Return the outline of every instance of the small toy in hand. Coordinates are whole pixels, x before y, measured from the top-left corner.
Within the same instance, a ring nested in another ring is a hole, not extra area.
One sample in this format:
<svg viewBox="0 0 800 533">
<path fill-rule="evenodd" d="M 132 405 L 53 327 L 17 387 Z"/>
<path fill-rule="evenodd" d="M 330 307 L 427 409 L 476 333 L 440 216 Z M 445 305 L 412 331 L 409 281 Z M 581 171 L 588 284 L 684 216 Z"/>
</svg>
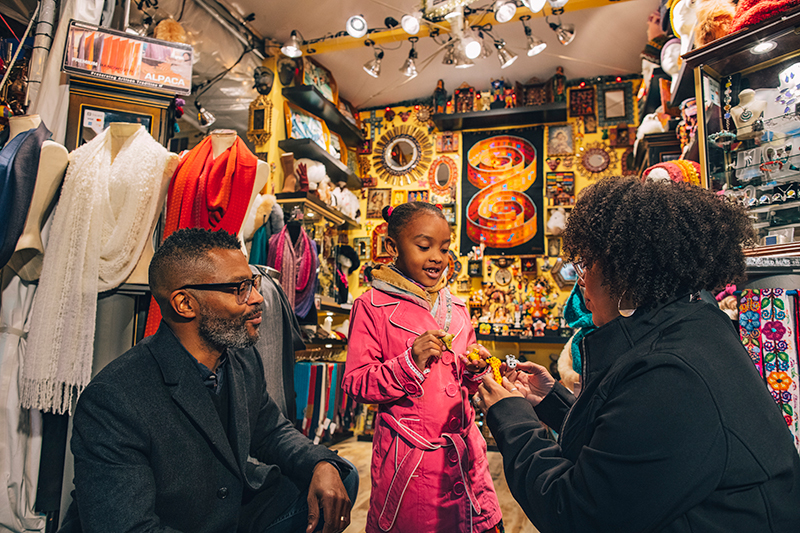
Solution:
<svg viewBox="0 0 800 533">
<path fill-rule="evenodd" d="M 498 384 L 502 384 L 502 376 L 500 370 L 501 360 L 494 356 L 492 356 L 487 359 L 487 363 L 491 366 L 493 374 L 494 379 Z"/>
<path fill-rule="evenodd" d="M 445 345 L 447 349 L 448 350 L 452 352 L 452 341 L 454 340 L 455 336 L 451 334 L 447 334 L 440 338 Z"/>
<path fill-rule="evenodd" d="M 517 366 L 518 360 L 514 355 L 510 354 L 509 354 L 505 356 L 505 361 L 508 368 L 513 370 Z"/>
</svg>

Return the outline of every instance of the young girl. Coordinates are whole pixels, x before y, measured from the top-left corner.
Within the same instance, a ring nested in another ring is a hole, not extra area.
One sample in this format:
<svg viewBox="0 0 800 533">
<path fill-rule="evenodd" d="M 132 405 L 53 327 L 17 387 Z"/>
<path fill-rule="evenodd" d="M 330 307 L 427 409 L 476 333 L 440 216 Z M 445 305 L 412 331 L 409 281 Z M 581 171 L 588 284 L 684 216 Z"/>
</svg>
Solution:
<svg viewBox="0 0 800 533">
<path fill-rule="evenodd" d="M 395 261 L 372 271 L 372 288 L 356 300 L 352 309 L 347 361 L 343 384 L 345 391 L 360 402 L 379 405 L 373 440 L 372 485 L 366 533 L 416 533 L 439 532 L 479 533 L 502 530 L 501 513 L 488 468 L 486 444 L 474 422 L 475 414 L 469 401 L 486 371 L 487 350 L 480 348 L 482 358 L 472 363 L 465 356 L 476 340 L 465 304 L 450 294 L 444 274 L 447 266 L 451 231 L 440 209 L 425 202 L 413 202 L 382 210 L 388 225 L 386 248 Z"/>
</svg>

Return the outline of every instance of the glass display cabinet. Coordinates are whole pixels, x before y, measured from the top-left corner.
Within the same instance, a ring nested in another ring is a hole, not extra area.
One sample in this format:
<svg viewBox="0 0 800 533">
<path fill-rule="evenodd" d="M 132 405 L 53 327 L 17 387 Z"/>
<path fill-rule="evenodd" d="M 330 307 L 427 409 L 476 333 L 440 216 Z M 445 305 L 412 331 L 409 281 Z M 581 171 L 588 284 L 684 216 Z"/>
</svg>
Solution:
<svg viewBox="0 0 800 533">
<path fill-rule="evenodd" d="M 681 85 L 686 88 L 693 77 L 698 113 L 697 141 L 705 186 L 733 198 L 749 208 L 759 235 L 759 247 L 751 255 L 797 255 L 800 251 L 800 112 L 800 8 L 774 19 L 724 37 L 684 56 Z"/>
</svg>

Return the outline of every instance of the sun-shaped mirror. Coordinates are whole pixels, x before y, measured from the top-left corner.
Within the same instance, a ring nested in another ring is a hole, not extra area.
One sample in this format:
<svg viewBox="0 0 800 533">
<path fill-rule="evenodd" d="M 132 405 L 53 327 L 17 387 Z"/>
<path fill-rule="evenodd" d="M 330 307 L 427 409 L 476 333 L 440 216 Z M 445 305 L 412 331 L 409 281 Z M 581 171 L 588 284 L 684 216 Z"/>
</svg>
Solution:
<svg viewBox="0 0 800 533">
<path fill-rule="evenodd" d="M 412 125 L 403 125 L 386 132 L 376 144 L 374 150 L 373 161 L 380 177 L 397 185 L 407 185 L 420 178 L 427 172 L 432 157 L 432 144 L 426 132 Z"/>
</svg>

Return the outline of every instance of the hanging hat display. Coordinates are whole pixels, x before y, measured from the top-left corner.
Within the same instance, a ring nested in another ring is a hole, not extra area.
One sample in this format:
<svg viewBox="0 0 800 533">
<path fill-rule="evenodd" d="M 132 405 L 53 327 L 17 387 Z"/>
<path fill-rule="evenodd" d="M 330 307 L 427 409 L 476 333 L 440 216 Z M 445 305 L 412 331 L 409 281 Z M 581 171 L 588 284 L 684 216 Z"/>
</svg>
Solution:
<svg viewBox="0 0 800 533">
<path fill-rule="evenodd" d="M 800 5 L 800 0 L 740 0 L 736 7 L 736 11 L 730 26 L 731 33 L 741 30 L 769 19 L 775 18 L 793 7 Z"/>
<path fill-rule="evenodd" d="M 659 35 L 647 43 L 641 54 L 641 58 L 649 61 L 660 66 L 661 62 L 661 51 L 668 38 L 666 35 Z"/>
</svg>

